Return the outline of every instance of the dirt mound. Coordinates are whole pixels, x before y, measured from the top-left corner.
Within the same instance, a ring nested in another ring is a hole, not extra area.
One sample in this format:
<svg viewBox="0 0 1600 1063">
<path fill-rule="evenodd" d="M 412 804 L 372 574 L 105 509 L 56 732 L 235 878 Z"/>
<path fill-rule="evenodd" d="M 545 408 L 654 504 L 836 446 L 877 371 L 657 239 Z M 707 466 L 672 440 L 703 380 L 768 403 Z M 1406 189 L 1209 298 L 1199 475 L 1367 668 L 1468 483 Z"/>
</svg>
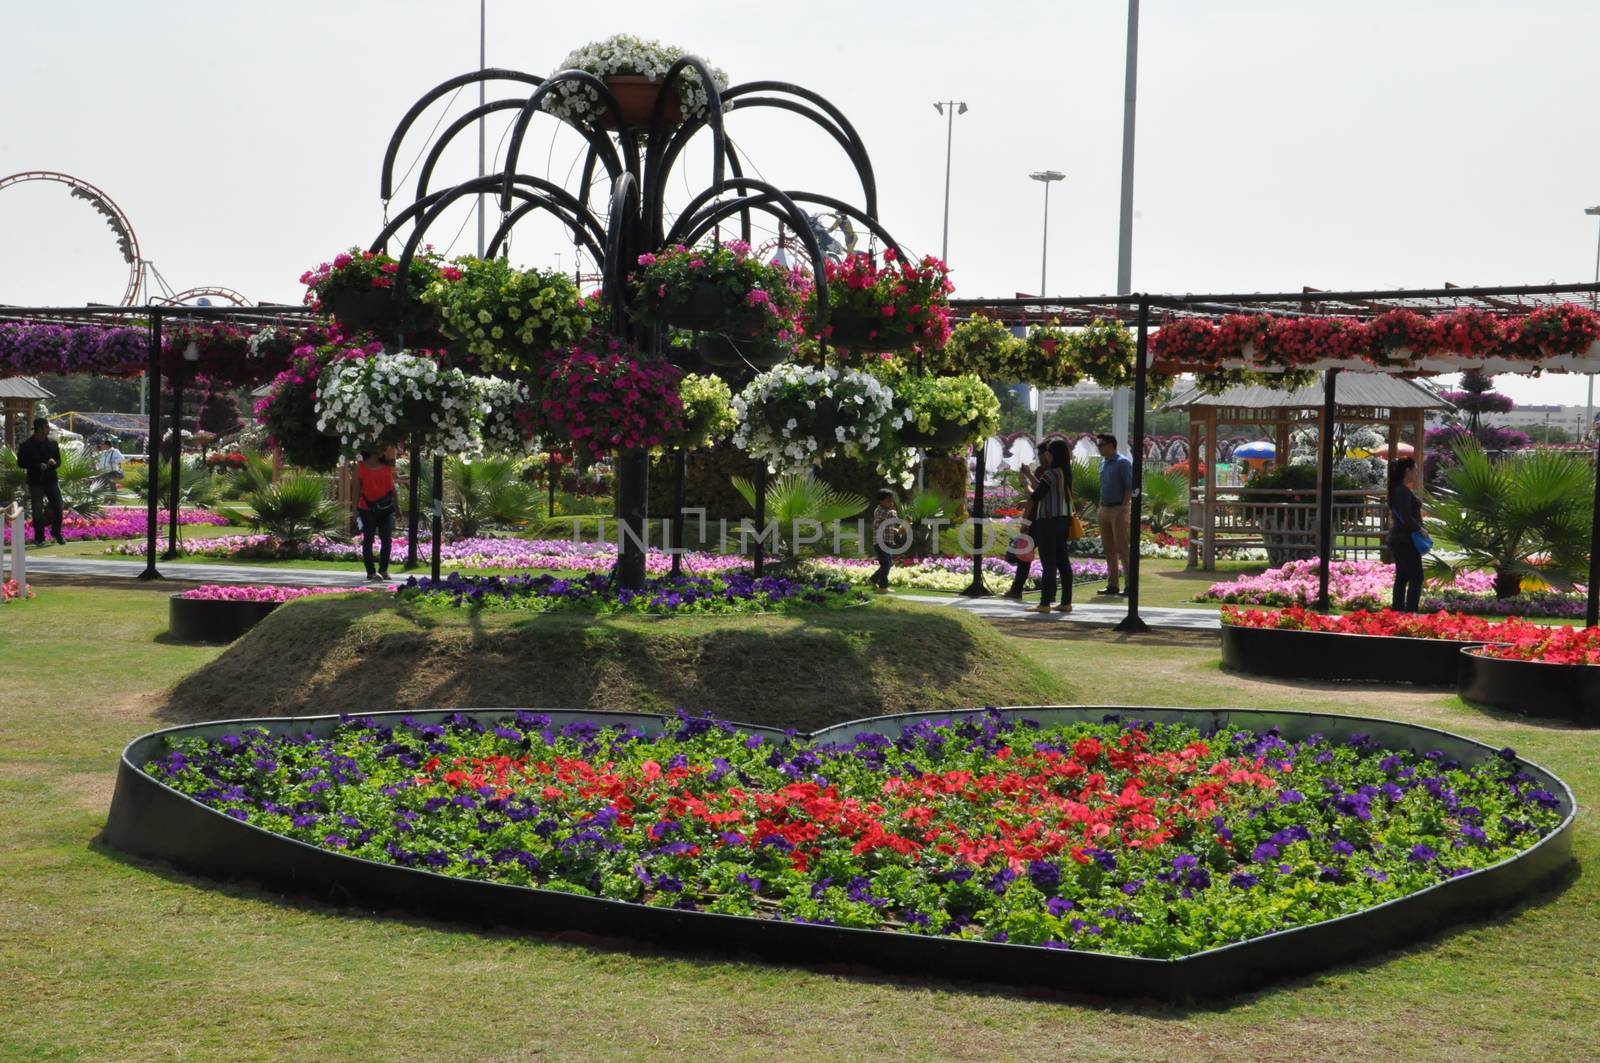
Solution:
<svg viewBox="0 0 1600 1063">
<path fill-rule="evenodd" d="M 655 618 L 522 614 L 397 605 L 385 595 L 307 600 L 284 605 L 215 660 L 179 682 L 160 712 L 172 721 L 450 707 L 588 708 L 639 711 L 705 710 L 730 720 L 811 729 L 862 716 L 926 709 L 1071 701 L 1072 689 L 1025 658 L 989 626 L 955 610 L 878 601 L 865 608 L 790 615 Z"/>
</svg>

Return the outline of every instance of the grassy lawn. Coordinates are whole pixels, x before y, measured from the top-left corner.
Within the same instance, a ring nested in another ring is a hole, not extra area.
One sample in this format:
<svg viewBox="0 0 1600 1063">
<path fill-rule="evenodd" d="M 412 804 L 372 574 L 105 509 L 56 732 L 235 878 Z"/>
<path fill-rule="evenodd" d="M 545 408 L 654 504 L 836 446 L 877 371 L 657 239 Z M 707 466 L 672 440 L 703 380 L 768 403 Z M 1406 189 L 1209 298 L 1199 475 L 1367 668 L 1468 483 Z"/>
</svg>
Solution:
<svg viewBox="0 0 1600 1063">
<path fill-rule="evenodd" d="M 0 1059 L 590 1059 L 907 1058 L 974 1059 L 1590 1059 L 1600 1028 L 1600 877 L 1586 873 L 1496 919 L 1447 932 L 1402 951 L 1205 1007 L 1180 1008 L 1045 995 L 987 986 L 883 977 L 871 971 L 775 966 L 664 952 L 571 936 L 531 937 L 304 902 L 245 884 L 222 885 L 125 858 L 98 845 L 120 748 L 134 735 L 165 724 L 155 713 L 168 687 L 221 652 L 163 641 L 167 587 L 99 586 L 50 579 L 33 603 L 0 609 L 10 705 L 0 716 L 0 966 L 5 983 Z M 1600 792 L 1600 735 L 1472 710 L 1447 693 L 1257 681 L 1220 672 L 1214 637 L 1168 633 L 1131 639 L 1106 632 L 1019 623 L 1001 626 L 1005 638 L 1088 703 L 1284 706 L 1375 715 L 1448 728 L 1498 746 L 1511 745 L 1561 775 L 1585 802 Z M 1575 852 L 1586 870 L 1600 860 L 1600 830 L 1588 811 L 1579 820 Z M 1155 586 L 1184 587 L 1180 573 L 1150 579 Z"/>
</svg>

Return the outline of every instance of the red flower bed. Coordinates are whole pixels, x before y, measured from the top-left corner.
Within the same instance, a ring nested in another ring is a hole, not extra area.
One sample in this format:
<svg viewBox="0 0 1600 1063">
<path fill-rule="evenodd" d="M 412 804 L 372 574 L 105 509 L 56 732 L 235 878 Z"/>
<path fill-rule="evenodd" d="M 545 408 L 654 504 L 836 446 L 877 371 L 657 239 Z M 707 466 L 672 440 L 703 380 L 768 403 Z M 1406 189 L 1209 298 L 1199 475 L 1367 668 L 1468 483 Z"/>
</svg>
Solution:
<svg viewBox="0 0 1600 1063">
<path fill-rule="evenodd" d="M 1552 631 L 1569 631 L 1573 629 L 1542 627 L 1516 617 L 1496 622 L 1473 616 L 1442 611 L 1432 614 L 1401 613 L 1386 609 L 1377 612 L 1359 611 L 1344 615 L 1325 615 L 1298 606 L 1272 611 L 1250 610 L 1224 606 L 1220 612 L 1223 624 L 1250 628 L 1323 632 L 1359 635 L 1518 644 L 1547 637 Z M 1596 640 L 1594 652 L 1600 653 L 1600 640 Z"/>
<path fill-rule="evenodd" d="M 1542 627 L 1527 625 L 1531 630 L 1513 639 L 1501 640 L 1510 644 L 1486 647 L 1477 653 L 1502 659 L 1530 661 L 1549 664 L 1588 665 L 1600 664 L 1600 628 Z"/>
</svg>

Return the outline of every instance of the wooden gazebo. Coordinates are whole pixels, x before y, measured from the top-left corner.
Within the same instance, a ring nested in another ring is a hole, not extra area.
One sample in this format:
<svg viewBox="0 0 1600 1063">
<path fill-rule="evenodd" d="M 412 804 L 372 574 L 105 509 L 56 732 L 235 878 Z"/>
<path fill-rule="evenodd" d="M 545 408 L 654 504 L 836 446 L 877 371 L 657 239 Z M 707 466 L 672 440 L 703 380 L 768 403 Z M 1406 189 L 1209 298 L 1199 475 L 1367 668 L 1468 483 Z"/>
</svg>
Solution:
<svg viewBox="0 0 1600 1063">
<path fill-rule="evenodd" d="M 2 377 L 0 381 L 0 418 L 3 422 L 4 435 L 0 440 L 6 446 L 14 448 L 21 442 L 18 432 L 19 423 L 24 433 L 29 429 L 39 402 L 53 398 L 53 394 L 28 377 Z"/>
<path fill-rule="evenodd" d="M 1219 426 L 1253 426 L 1275 441 L 1277 463 L 1287 463 L 1293 429 L 1315 427 L 1320 435 L 1330 429 L 1325 422 L 1324 387 L 1321 381 L 1290 390 L 1243 384 L 1212 395 L 1195 388 L 1181 390 L 1163 408 L 1189 413 L 1189 453 L 1197 458 L 1189 463 L 1189 565 L 1214 570 L 1219 547 L 1266 547 L 1273 562 L 1316 555 L 1317 501 L 1309 492 L 1218 487 Z M 1409 379 L 1378 373 L 1346 372 L 1340 375 L 1335 420 L 1339 424 L 1372 425 L 1384 430 L 1391 458 L 1398 443 L 1409 443 L 1419 464 L 1424 460 L 1425 414 L 1454 407 L 1429 389 Z M 1332 515 L 1346 555 L 1378 552 L 1390 520 L 1382 490 L 1335 490 Z M 1319 461 L 1319 481 L 1326 472 Z"/>
</svg>

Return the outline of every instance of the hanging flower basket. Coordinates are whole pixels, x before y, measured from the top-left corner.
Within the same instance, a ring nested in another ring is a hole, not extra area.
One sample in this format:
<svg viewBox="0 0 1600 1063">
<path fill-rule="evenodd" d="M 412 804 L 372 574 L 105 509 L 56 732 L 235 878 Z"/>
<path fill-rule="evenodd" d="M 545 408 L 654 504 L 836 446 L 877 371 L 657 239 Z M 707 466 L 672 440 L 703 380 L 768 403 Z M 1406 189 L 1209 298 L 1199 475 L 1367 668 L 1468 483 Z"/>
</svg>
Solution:
<svg viewBox="0 0 1600 1063">
<path fill-rule="evenodd" d="M 255 407 L 255 416 L 267 432 L 269 443 L 276 448 L 288 464 L 317 472 L 326 472 L 336 467 L 341 457 L 340 441 L 336 432 L 321 428 L 316 411 L 319 377 L 337 360 L 361 357 L 381 351 L 381 345 L 372 344 L 367 349 L 330 346 L 313 347 L 308 345 L 296 349 L 288 367 L 274 378 L 266 395 Z"/>
<path fill-rule="evenodd" d="M 591 326 L 590 315 L 571 276 L 559 270 L 515 269 L 504 259 L 480 259 L 466 255 L 439 269 L 439 278 L 426 289 L 421 299 L 438 313 L 440 330 L 449 341 L 453 355 L 470 354 L 486 371 L 530 374 L 542 368 L 546 352 L 568 348 L 587 334 Z"/>
<path fill-rule="evenodd" d="M 896 406 L 894 392 L 874 376 L 859 371 L 783 364 L 755 378 L 732 402 L 740 423 L 733 443 L 778 473 L 807 472 L 830 457 L 847 457 L 874 463 L 884 476 L 906 482 L 916 460 L 896 435 L 905 415 Z"/>
<path fill-rule="evenodd" d="M 575 450 L 594 460 L 616 453 L 660 447 L 684 429 L 683 403 L 678 391 L 682 371 L 665 361 L 641 359 L 612 336 L 604 350 L 576 347 L 554 365 L 544 387 L 542 410 L 552 429 L 570 439 Z"/>
<path fill-rule="evenodd" d="M 420 434 L 424 450 L 436 454 L 465 454 L 480 448 L 479 432 L 484 410 L 480 395 L 461 370 L 441 367 L 431 351 L 403 351 L 393 354 L 381 353 L 334 363 L 321 374 L 317 386 L 318 428 L 337 433 L 346 451 L 352 453 L 370 446 L 402 445 L 415 434 Z"/>
<path fill-rule="evenodd" d="M 437 314 L 421 300 L 423 292 L 439 277 L 439 256 L 430 250 L 417 253 L 408 266 L 404 298 L 397 299 L 394 294 L 400 268 L 398 260 L 386 254 L 352 248 L 302 275 L 300 279 L 307 287 L 304 303 L 332 317 L 347 333 L 371 332 L 416 334 L 437 328 Z"/>
<path fill-rule="evenodd" d="M 869 254 L 852 254 L 842 262 L 825 262 L 829 315 L 826 335 L 831 345 L 849 351 L 888 352 L 921 347 L 928 351 L 942 348 L 951 335 L 948 317 L 948 295 L 953 289 L 944 263 L 928 255 L 918 265 L 901 261 L 892 249 L 884 249 L 881 268 Z M 802 320 L 808 322 L 815 320 L 815 294 L 807 298 Z"/>
<path fill-rule="evenodd" d="M 904 411 L 904 423 L 897 431 L 902 444 L 923 448 L 948 449 L 976 442 L 995 434 L 999 427 L 999 403 L 992 388 L 976 375 L 941 377 L 910 376 L 895 383 L 896 405 Z"/>
<path fill-rule="evenodd" d="M 708 366 L 720 368 L 738 368 L 747 366 L 762 369 L 770 368 L 784 361 L 791 354 L 791 349 L 760 339 L 731 336 L 722 333 L 702 332 L 696 338 L 696 347 L 701 360 Z"/>
<path fill-rule="evenodd" d="M 484 448 L 488 453 L 521 456 L 537 453 L 542 447 L 541 435 L 545 428 L 537 403 L 529 386 L 522 382 L 491 377 L 472 378 L 471 383 L 477 392 L 484 411 L 481 433 Z"/>
</svg>

